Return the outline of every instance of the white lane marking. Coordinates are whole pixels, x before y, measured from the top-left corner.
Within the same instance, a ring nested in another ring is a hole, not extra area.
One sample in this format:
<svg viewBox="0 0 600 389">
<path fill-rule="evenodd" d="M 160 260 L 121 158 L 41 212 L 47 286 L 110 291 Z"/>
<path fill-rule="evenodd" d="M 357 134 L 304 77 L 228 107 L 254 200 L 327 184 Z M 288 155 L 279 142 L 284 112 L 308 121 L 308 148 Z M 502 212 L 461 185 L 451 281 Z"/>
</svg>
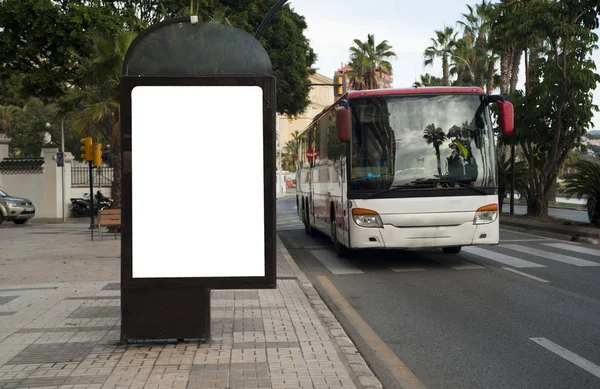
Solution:
<svg viewBox="0 0 600 389">
<path fill-rule="evenodd" d="M 578 258 L 556 253 L 546 251 L 524 246 L 509 244 L 501 246 L 512 250 L 517 251 L 537 256 L 572 265 L 582 267 L 589 267 L 600 266 L 600 263 L 596 263 Z"/>
<path fill-rule="evenodd" d="M 414 272 L 425 271 L 425 269 L 421 268 L 402 267 L 398 267 L 388 266 L 389 269 L 395 272 L 403 273 L 404 272 Z"/>
<path fill-rule="evenodd" d="M 517 258 L 503 254 L 494 252 L 489 250 L 482 249 L 478 247 L 468 246 L 470 247 L 463 247 L 463 251 L 472 254 L 479 256 L 514 267 L 519 268 L 535 268 L 546 267 L 546 266 Z"/>
<path fill-rule="evenodd" d="M 600 366 L 597 365 L 572 352 L 545 338 L 529 338 L 534 342 L 583 369 L 595 376 L 600 378 Z"/>
<path fill-rule="evenodd" d="M 526 242 L 545 241 L 552 241 L 548 239 L 536 239 L 532 238 L 530 239 L 502 239 L 500 240 L 500 244 L 502 244 L 504 242 Z"/>
<path fill-rule="evenodd" d="M 364 272 L 347 262 L 339 258 L 329 250 L 311 250 L 310 253 L 316 258 L 332 273 L 337 275 L 354 274 L 364 274 Z"/>
<path fill-rule="evenodd" d="M 451 255 L 444 255 L 444 256 L 433 254 L 426 257 L 442 265 L 450 267 L 456 270 L 471 270 L 484 269 L 484 267 L 473 263 L 456 256 Z"/>
<path fill-rule="evenodd" d="M 564 243 L 546 243 L 545 246 L 550 246 L 556 248 L 563 249 L 568 251 L 572 251 L 580 253 L 594 255 L 600 258 L 600 250 L 597 250 L 586 247 L 582 247 L 582 246 Z"/>
<path fill-rule="evenodd" d="M 541 282 L 545 283 L 549 283 L 549 281 L 543 279 L 514 269 L 507 267 L 502 267 L 502 269 L 506 270 L 525 277 Z"/>
</svg>

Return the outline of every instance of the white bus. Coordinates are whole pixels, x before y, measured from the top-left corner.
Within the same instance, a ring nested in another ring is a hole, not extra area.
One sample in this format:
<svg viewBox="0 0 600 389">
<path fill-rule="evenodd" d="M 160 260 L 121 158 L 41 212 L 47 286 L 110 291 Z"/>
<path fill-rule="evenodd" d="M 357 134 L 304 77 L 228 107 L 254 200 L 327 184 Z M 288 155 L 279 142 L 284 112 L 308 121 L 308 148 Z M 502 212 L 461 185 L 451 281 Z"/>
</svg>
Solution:
<svg viewBox="0 0 600 389">
<path fill-rule="evenodd" d="M 500 95 L 488 95 L 479 87 L 427 87 L 423 88 L 387 89 L 347 92 L 319 114 L 300 135 L 296 177 L 298 214 L 310 236 L 316 230 L 329 235 L 339 256 L 344 256 L 352 249 L 405 249 L 440 248 L 446 253 L 458 253 L 464 245 L 494 245 L 499 243 L 499 216 L 494 131 L 489 105 L 496 102 L 498 109 L 498 121 L 505 135 L 513 130 L 513 106 Z"/>
</svg>

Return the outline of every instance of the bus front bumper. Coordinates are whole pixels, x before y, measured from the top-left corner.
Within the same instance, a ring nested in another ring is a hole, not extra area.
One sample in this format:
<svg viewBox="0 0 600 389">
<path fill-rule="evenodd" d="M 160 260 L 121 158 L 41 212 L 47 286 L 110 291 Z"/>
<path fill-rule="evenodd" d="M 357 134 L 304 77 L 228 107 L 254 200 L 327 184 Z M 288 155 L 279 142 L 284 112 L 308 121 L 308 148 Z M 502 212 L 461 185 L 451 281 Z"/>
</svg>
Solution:
<svg viewBox="0 0 600 389">
<path fill-rule="evenodd" d="M 484 245 L 497 245 L 499 241 L 499 222 L 497 218 L 493 223 L 476 225 L 471 222 L 451 226 L 398 227 L 386 224 L 381 228 L 367 228 L 355 226 L 351 231 L 351 246 L 358 249 L 367 248 L 406 249 L 437 248 L 457 246 Z"/>
</svg>

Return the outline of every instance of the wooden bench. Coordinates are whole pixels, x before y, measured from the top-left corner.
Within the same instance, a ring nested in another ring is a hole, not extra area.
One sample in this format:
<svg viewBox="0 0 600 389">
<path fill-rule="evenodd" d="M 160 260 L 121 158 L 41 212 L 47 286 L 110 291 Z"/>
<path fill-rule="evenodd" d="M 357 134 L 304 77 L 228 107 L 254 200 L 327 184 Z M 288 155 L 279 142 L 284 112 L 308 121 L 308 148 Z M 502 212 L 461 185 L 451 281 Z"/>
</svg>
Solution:
<svg viewBox="0 0 600 389">
<path fill-rule="evenodd" d="M 96 225 L 98 228 L 98 232 L 100 237 L 100 241 L 102 241 L 101 227 L 119 227 L 121 226 L 121 209 L 108 209 L 106 210 L 100 210 L 98 214 Z M 117 228 L 115 228 L 114 235 L 115 233 L 115 240 L 117 237 Z"/>
</svg>

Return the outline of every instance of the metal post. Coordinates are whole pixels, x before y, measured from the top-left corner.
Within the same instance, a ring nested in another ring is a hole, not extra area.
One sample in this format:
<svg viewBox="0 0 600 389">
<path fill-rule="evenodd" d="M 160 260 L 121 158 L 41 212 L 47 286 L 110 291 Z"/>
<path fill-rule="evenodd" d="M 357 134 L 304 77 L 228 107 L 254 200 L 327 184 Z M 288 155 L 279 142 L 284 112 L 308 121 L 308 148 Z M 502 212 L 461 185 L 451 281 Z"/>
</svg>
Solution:
<svg viewBox="0 0 600 389">
<path fill-rule="evenodd" d="M 276 119 L 276 124 L 278 135 L 278 141 L 279 157 L 278 166 L 279 174 L 278 187 L 279 185 L 278 192 L 279 192 L 283 194 L 282 175 L 282 149 L 281 145 L 282 141 L 281 136 L 281 130 L 279 118 Z"/>
<path fill-rule="evenodd" d="M 94 209 L 93 202 L 94 198 L 93 189 L 93 170 L 92 161 L 88 161 L 89 165 L 89 169 L 90 191 L 90 206 L 91 212 L 90 227 L 92 240 L 93 240 L 94 218 Z"/>
<path fill-rule="evenodd" d="M 515 171 L 516 173 L 515 164 L 515 141 L 513 140 L 511 147 L 511 189 L 510 210 L 510 216 L 514 215 L 514 203 Z"/>
<path fill-rule="evenodd" d="M 62 175 L 62 208 L 63 222 L 66 222 L 65 205 L 65 174 L 64 176 L 65 170 L 65 166 L 64 159 L 65 161 L 64 139 L 64 118 L 62 118 L 61 121 L 61 150 L 63 157 L 63 164 L 61 173 Z"/>
</svg>

